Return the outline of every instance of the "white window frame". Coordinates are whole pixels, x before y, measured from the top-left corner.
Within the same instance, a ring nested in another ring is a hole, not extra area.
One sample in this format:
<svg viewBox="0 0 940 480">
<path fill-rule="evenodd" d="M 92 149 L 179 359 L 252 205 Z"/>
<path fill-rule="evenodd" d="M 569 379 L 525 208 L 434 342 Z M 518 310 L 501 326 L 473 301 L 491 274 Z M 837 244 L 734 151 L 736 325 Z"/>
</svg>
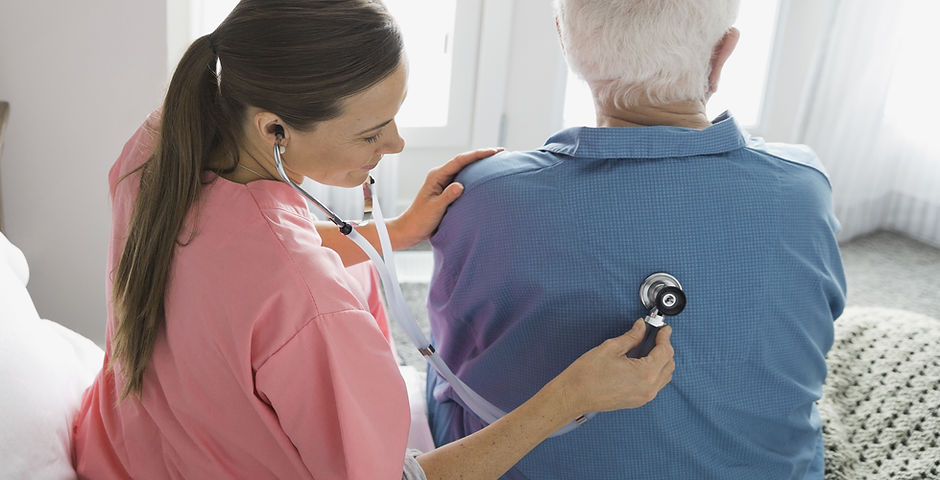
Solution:
<svg viewBox="0 0 940 480">
<path fill-rule="evenodd" d="M 439 127 L 400 127 L 400 133 L 411 147 L 440 147 L 463 146 L 469 144 L 473 121 L 477 66 L 480 38 L 480 27 L 482 11 L 482 0 L 457 0 L 456 5 L 452 60 L 451 80 L 447 124 Z"/>
</svg>

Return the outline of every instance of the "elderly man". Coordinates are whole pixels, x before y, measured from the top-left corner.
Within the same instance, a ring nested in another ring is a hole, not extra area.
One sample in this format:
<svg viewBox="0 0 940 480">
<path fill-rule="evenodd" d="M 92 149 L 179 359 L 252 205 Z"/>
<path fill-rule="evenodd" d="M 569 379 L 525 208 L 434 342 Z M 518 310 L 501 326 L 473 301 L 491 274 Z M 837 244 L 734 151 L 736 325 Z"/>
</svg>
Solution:
<svg viewBox="0 0 940 480">
<path fill-rule="evenodd" d="M 669 272 L 679 280 L 689 300 L 685 311 L 671 320 L 677 367 L 672 382 L 643 408 L 600 414 L 573 431 L 542 443 L 504 477 L 528 479 L 806 479 L 823 477 L 822 425 L 815 404 L 826 376 L 825 356 L 833 341 L 833 322 L 844 307 L 845 286 L 828 181 L 819 159 L 805 146 L 765 143 L 744 133 L 729 113 L 709 122 L 704 108 L 738 39 L 735 0 L 559 0 L 555 8 L 558 29 L 569 66 L 587 81 L 595 97 L 597 128 L 577 127 L 558 132 L 536 151 L 502 153 L 468 167 L 458 178 L 466 187 L 432 239 L 436 264 L 429 297 L 433 342 L 459 376 L 487 399 L 507 411 L 523 402 L 577 357 L 599 341 L 627 330 L 632 320 L 647 313 L 637 294 L 642 281 L 653 272 Z M 485 426 L 432 371 L 429 375 L 429 410 L 436 443 L 446 443 Z"/>
</svg>

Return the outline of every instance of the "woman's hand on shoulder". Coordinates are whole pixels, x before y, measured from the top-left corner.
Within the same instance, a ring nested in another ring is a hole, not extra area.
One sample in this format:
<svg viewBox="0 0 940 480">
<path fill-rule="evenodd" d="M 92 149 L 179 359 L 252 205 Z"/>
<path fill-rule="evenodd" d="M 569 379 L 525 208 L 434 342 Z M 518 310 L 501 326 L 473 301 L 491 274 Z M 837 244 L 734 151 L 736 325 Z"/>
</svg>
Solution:
<svg viewBox="0 0 940 480">
<path fill-rule="evenodd" d="M 460 171 L 468 165 L 479 160 L 493 155 L 503 150 L 502 148 L 487 148 L 461 153 L 445 164 L 430 170 L 423 185 L 410 206 L 402 215 L 387 222 L 394 249 L 408 248 L 430 237 L 438 227 L 448 206 L 463 193 L 463 185 L 452 181 Z"/>
<path fill-rule="evenodd" d="M 673 349 L 670 342 L 671 328 L 665 325 L 657 334 L 655 348 L 645 358 L 627 358 L 625 354 L 643 340 L 646 325 L 641 318 L 634 325 L 632 329 L 621 336 L 609 339 L 581 356 L 549 384 L 558 389 L 565 407 L 575 416 L 591 412 L 598 412 L 639 407 L 654 399 L 660 390 L 671 381 L 675 366 Z"/>
</svg>

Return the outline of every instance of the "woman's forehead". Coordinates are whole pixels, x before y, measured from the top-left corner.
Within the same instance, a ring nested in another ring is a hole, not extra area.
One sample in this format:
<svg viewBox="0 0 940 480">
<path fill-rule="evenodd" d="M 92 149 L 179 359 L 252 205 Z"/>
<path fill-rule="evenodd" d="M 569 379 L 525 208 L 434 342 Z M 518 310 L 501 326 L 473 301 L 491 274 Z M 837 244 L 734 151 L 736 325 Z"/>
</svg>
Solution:
<svg viewBox="0 0 940 480">
<path fill-rule="evenodd" d="M 391 119 L 396 115 L 407 91 L 407 69 L 406 65 L 400 65 L 396 70 L 379 82 L 364 91 L 354 95 L 345 100 L 343 106 L 343 114 L 335 119 L 347 127 L 359 131 L 365 130 Z"/>
</svg>

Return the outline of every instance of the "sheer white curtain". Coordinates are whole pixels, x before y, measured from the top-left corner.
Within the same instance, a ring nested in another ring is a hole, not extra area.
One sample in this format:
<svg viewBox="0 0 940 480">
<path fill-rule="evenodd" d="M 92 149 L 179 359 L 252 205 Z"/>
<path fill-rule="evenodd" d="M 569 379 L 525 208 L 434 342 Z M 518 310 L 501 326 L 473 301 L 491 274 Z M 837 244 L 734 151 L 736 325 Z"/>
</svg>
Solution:
<svg viewBox="0 0 940 480">
<path fill-rule="evenodd" d="M 800 140 L 815 149 L 828 169 L 832 180 L 836 213 L 843 225 L 842 240 L 883 228 L 899 231 L 928 243 L 940 246 L 940 147 L 937 128 L 940 105 L 936 84 L 940 71 L 936 57 L 940 39 L 940 31 L 933 22 L 940 16 L 940 3 L 932 0 L 843 0 L 836 3 L 831 30 L 817 69 L 816 87 L 805 105 Z"/>
<path fill-rule="evenodd" d="M 302 187 L 315 196 L 317 200 L 324 204 L 345 220 L 358 220 L 363 218 L 364 197 L 362 188 L 343 188 L 324 185 L 305 177 Z M 372 170 L 372 175 L 375 180 L 375 190 L 382 208 L 383 215 L 387 217 L 397 215 L 396 208 L 398 177 L 398 154 L 393 155 L 385 155 L 376 169 Z M 326 216 L 318 209 L 308 201 L 311 212 L 318 218 L 325 220 Z"/>
</svg>

